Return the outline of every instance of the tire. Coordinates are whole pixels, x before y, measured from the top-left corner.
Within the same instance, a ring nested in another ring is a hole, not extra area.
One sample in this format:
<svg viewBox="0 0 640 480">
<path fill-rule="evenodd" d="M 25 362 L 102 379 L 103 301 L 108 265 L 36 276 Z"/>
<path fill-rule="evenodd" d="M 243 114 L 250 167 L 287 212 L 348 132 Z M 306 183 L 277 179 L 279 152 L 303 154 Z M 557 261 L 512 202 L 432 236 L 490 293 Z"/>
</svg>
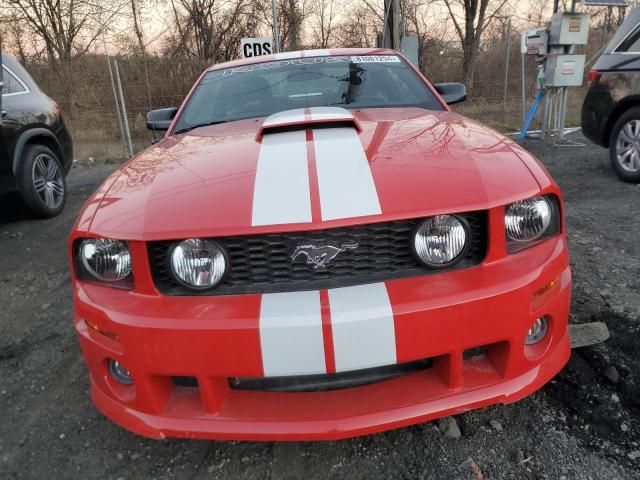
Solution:
<svg viewBox="0 0 640 480">
<path fill-rule="evenodd" d="M 611 163 L 614 170 L 618 177 L 627 182 L 640 183 L 640 107 L 635 107 L 626 111 L 616 122 L 613 127 L 609 141 L 609 150 Z"/>
<path fill-rule="evenodd" d="M 26 145 L 18 167 L 17 182 L 20 195 L 31 211 L 40 217 L 49 218 L 58 215 L 64 207 L 66 201 L 67 191 L 65 177 L 61 162 L 55 153 L 45 146 L 41 145 Z"/>
</svg>

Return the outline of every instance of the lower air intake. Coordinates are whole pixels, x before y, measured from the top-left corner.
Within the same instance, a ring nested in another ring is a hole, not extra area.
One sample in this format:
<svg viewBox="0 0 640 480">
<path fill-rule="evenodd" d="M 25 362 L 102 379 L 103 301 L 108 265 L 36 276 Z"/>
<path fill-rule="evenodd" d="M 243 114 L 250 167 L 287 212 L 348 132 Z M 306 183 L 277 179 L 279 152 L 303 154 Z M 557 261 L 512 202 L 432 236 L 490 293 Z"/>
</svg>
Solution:
<svg viewBox="0 0 640 480">
<path fill-rule="evenodd" d="M 230 388 L 238 390 L 249 390 L 279 392 L 312 392 L 345 389 L 393 379 L 397 377 L 419 371 L 426 370 L 432 367 L 433 363 L 431 358 L 407 363 L 329 374 L 274 377 L 245 378 L 237 377 L 229 379 Z"/>
</svg>

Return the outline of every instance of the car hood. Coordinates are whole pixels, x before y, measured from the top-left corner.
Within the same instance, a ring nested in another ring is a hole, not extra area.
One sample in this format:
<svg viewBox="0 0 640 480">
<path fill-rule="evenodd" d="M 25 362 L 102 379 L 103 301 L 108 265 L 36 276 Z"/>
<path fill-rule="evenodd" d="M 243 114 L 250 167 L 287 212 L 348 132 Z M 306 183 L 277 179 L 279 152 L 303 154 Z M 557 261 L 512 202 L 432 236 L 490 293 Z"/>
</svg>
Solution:
<svg viewBox="0 0 640 480">
<path fill-rule="evenodd" d="M 280 170 L 266 173 L 271 186 L 264 192 L 265 172 L 258 168 L 261 152 L 279 133 L 261 132 L 265 118 L 239 121 L 197 129 L 185 134 L 170 136 L 128 161 L 90 203 L 77 222 L 93 234 L 133 240 L 150 240 L 314 229 L 485 209 L 538 194 L 546 175 L 536 160 L 510 140 L 482 125 L 450 111 L 435 112 L 416 108 L 362 109 L 353 113 L 358 130 L 342 124 L 323 124 L 321 130 L 314 130 L 312 142 L 302 129 L 302 146 L 291 142 L 268 161 Z M 366 157 L 362 160 L 370 169 L 354 166 L 353 157 L 363 155 L 348 148 L 336 150 L 333 159 L 319 145 L 311 146 L 317 137 L 327 138 L 349 129 L 353 130 Z M 311 197 L 309 218 L 288 213 L 304 211 L 298 195 L 286 197 L 298 188 L 295 182 L 304 183 L 307 197 Z M 255 212 L 267 209 L 276 215 L 259 217 Z M 371 200 L 375 205 L 371 209 L 357 207 Z M 304 156 L 309 166 L 307 174 L 306 161 L 294 161 L 295 156 Z M 330 211 L 346 211 L 345 215 L 328 215 Z M 336 192 L 326 193 L 331 181 Z M 304 168 L 304 178 L 298 173 Z"/>
</svg>

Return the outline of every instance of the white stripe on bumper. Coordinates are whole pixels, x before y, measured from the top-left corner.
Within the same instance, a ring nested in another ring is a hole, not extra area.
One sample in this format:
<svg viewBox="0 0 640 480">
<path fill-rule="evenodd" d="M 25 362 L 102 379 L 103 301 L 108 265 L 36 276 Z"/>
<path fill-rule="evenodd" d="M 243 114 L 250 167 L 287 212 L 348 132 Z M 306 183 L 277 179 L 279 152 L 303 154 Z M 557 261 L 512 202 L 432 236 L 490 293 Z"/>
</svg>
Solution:
<svg viewBox="0 0 640 480">
<path fill-rule="evenodd" d="M 322 220 L 330 220 L 380 214 L 381 208 L 376 188 L 367 158 L 357 132 L 352 128 L 332 128 L 313 130 L 319 188 Z"/>
<path fill-rule="evenodd" d="M 307 155 L 306 136 L 305 130 L 270 134 L 263 138 L 258 160 L 254 191 L 252 215 L 252 225 L 256 226 L 312 222 L 312 218 Z"/>
<path fill-rule="evenodd" d="M 260 318 L 260 337 L 264 374 L 266 376 L 302 375 L 309 374 L 322 374 L 326 372 L 322 326 L 320 296 L 318 291 L 266 294 L 262 295 Z"/>
<path fill-rule="evenodd" d="M 328 291 L 330 304 L 332 332 L 336 371 L 340 372 L 365 368 L 395 364 L 397 360 L 396 349 L 394 317 L 385 283 L 372 284 L 334 289 Z"/>
</svg>

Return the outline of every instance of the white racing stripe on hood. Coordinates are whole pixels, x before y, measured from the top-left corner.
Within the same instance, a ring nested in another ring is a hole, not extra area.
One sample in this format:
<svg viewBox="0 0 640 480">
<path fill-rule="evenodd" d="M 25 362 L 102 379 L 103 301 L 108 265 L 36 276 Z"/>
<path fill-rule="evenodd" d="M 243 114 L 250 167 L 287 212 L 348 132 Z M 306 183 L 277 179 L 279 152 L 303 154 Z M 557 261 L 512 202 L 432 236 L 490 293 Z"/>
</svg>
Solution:
<svg viewBox="0 0 640 480">
<path fill-rule="evenodd" d="M 306 139 L 306 132 L 302 130 L 293 132 L 273 133 L 265 136 L 262 140 L 257 166 L 254 191 L 252 214 L 252 226 L 300 223 L 312 222 Z"/>
<path fill-rule="evenodd" d="M 356 130 L 352 128 L 328 128 L 313 130 L 314 142 L 319 188 L 322 220 L 330 220 L 380 214 L 381 209 L 377 191 L 365 152 Z"/>
<path fill-rule="evenodd" d="M 320 374 L 326 373 L 326 368 L 322 327 L 321 306 L 319 291 L 305 291 L 301 292 L 266 294 L 262 296 L 259 326 L 264 375 L 269 376 Z"/>
<path fill-rule="evenodd" d="M 339 121 L 344 120 L 354 120 L 353 114 L 349 111 L 343 108 L 339 107 L 310 107 L 309 110 L 310 116 L 312 121 L 333 120 Z"/>
<path fill-rule="evenodd" d="M 315 121 L 320 121 L 331 120 L 340 121 L 353 120 L 354 118 L 351 112 L 340 107 L 311 107 L 310 109 L 302 108 L 287 110 L 275 113 L 266 118 L 261 126 L 265 127 L 285 125 L 299 123 L 311 123 Z"/>
<path fill-rule="evenodd" d="M 385 283 L 373 284 L 333 289 L 328 290 L 331 314 L 331 321 L 336 371 L 339 372 L 395 364 L 397 360 L 396 350 L 394 317 Z"/>
<path fill-rule="evenodd" d="M 287 124 L 305 122 L 305 110 L 306 109 L 302 108 L 297 109 L 287 110 L 275 113 L 267 117 L 264 121 L 262 125 L 264 127 Z"/>
</svg>

